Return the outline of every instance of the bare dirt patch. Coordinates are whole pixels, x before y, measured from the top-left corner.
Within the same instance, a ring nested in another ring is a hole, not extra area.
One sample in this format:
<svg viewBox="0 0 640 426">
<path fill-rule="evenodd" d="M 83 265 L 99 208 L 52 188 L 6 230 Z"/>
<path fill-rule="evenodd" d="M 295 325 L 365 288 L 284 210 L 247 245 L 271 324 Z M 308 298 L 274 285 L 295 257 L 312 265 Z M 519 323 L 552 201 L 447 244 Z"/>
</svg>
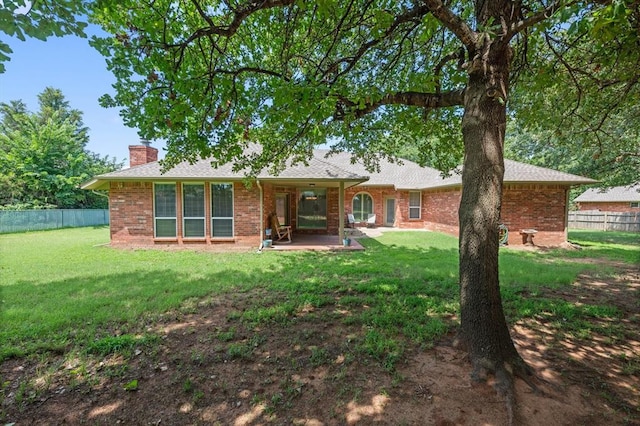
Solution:
<svg viewBox="0 0 640 426">
<path fill-rule="evenodd" d="M 171 313 L 140 327 L 139 332 L 160 335 L 159 341 L 136 350 L 128 359 L 115 354 L 102 358 L 51 356 L 38 360 L 11 360 L 2 364 L 1 421 L 18 425 L 45 424 L 148 424 L 171 425 L 200 424 L 242 425 L 277 424 L 316 425 L 369 424 L 410 425 L 501 425 L 507 421 L 504 405 L 490 385 L 473 383 L 465 354 L 450 346 L 451 335 L 430 349 L 407 344 L 402 361 L 393 368 L 385 368 L 385 361 L 356 348 L 366 330 L 341 321 L 347 313 L 330 304 L 319 309 L 309 308 L 290 321 L 257 327 L 242 322 L 237 315 L 263 294 L 243 293 L 203 302 L 187 312 Z M 595 327 L 588 339 L 558 332 L 554 325 L 537 318 L 519 322 L 511 330 L 523 358 L 536 370 L 542 393 L 535 393 L 525 384 L 517 381 L 518 425 L 575 425 L 579 424 L 640 425 L 640 271 L 626 266 L 605 280 L 594 275 L 582 275 L 570 290 L 554 291 L 548 295 L 576 303 L 596 302 L 616 307 L 624 313 L 615 327 Z"/>
</svg>

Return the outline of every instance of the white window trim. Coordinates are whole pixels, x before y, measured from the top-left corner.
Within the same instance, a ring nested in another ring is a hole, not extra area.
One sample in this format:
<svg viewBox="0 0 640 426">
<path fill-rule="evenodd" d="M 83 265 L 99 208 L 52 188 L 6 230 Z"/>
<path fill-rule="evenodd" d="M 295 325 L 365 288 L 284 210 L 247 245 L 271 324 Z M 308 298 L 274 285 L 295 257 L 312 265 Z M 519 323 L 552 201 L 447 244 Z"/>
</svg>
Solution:
<svg viewBox="0 0 640 426">
<path fill-rule="evenodd" d="M 153 220 L 154 218 L 153 224 L 154 238 L 169 239 L 173 239 L 177 238 L 177 216 L 171 217 L 158 217 L 156 214 L 157 210 L 156 205 L 156 185 L 172 185 L 176 186 L 176 182 L 153 182 Z M 173 219 L 175 224 L 175 236 L 171 237 L 157 237 L 157 219 Z M 176 195 L 174 199 L 174 203 L 178 202 L 177 201 L 177 190 Z M 177 212 L 177 205 L 176 207 L 176 214 Z"/>
<path fill-rule="evenodd" d="M 630 202 L 630 208 L 640 208 L 640 202 Z"/>
<path fill-rule="evenodd" d="M 421 219 L 421 209 L 422 195 L 422 191 L 409 191 L 409 198 L 408 202 L 409 210 L 409 219 L 412 220 L 417 220 Z M 419 195 L 419 202 L 417 206 L 412 206 L 411 203 L 411 194 L 413 193 L 418 193 Z M 411 212 L 411 211 L 417 209 L 418 211 L 418 216 L 416 217 L 412 217 Z"/>
<path fill-rule="evenodd" d="M 210 186 L 209 190 L 210 200 L 211 220 L 210 221 L 211 229 L 210 233 L 212 239 L 226 239 L 235 237 L 235 221 L 234 217 L 235 213 L 235 190 L 233 182 L 210 182 Z M 213 205 L 214 199 L 212 191 L 214 185 L 226 185 L 224 184 L 230 185 L 231 189 L 232 211 L 232 216 L 228 217 L 218 216 L 213 216 Z M 230 219 L 232 226 L 232 236 L 214 236 L 214 219 Z"/>
<path fill-rule="evenodd" d="M 352 215 L 355 210 L 354 205 L 354 201 L 357 196 L 363 194 L 368 196 L 371 200 L 371 212 L 366 215 L 368 216 L 372 214 L 375 214 L 375 200 L 373 196 L 369 193 L 365 191 L 361 191 L 357 193 L 352 197 L 351 203 Z M 362 222 L 366 222 L 368 219 L 368 217 L 364 218 L 363 217 L 360 221 Z M 356 219 L 356 222 L 360 220 Z"/>
<path fill-rule="evenodd" d="M 189 239 L 195 238 L 196 239 L 201 239 L 206 237 L 206 187 L 204 182 L 183 182 L 181 194 L 182 198 L 182 237 Z M 185 186 L 197 186 L 202 186 L 203 190 L 203 216 L 186 216 L 185 213 L 185 199 L 184 201 L 185 193 Z M 203 234 L 198 236 L 185 236 L 186 228 L 186 220 L 194 220 L 196 219 L 201 219 L 203 226 Z"/>
</svg>

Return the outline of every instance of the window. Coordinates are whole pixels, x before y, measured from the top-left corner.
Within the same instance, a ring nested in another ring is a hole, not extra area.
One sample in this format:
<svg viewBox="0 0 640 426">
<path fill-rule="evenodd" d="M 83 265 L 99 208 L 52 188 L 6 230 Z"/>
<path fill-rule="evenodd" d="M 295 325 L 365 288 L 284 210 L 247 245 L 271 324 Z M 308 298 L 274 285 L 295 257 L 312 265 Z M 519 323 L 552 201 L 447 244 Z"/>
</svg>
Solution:
<svg viewBox="0 0 640 426">
<path fill-rule="evenodd" d="M 409 191 L 409 219 L 420 219 L 421 215 L 421 192 L 417 191 Z"/>
<path fill-rule="evenodd" d="M 154 225 L 155 237 L 161 238 L 166 237 L 171 237 L 175 238 L 177 233 L 176 228 L 177 223 L 176 212 L 176 184 L 156 184 L 154 186 Z"/>
<path fill-rule="evenodd" d="M 355 218 L 356 222 L 366 222 L 370 214 L 373 214 L 373 201 L 372 197 L 368 194 L 364 193 L 358 193 L 353 197 L 352 204 L 352 211 Z"/>
<path fill-rule="evenodd" d="M 640 208 L 640 202 L 630 202 L 630 207 L 633 208 Z"/>
<path fill-rule="evenodd" d="M 308 189 L 299 189 L 298 210 L 298 218 L 297 227 L 301 229 L 327 229 L 327 212 L 326 189 L 321 188 L 312 188 Z"/>
<path fill-rule="evenodd" d="M 211 183 L 212 223 L 212 237 L 217 238 L 233 237 L 234 233 L 234 216 L 233 193 L 233 184 L 229 183 Z"/>
<path fill-rule="evenodd" d="M 183 184 L 183 189 L 182 193 L 183 197 L 183 234 L 184 238 L 205 237 L 205 207 L 204 184 Z"/>
</svg>

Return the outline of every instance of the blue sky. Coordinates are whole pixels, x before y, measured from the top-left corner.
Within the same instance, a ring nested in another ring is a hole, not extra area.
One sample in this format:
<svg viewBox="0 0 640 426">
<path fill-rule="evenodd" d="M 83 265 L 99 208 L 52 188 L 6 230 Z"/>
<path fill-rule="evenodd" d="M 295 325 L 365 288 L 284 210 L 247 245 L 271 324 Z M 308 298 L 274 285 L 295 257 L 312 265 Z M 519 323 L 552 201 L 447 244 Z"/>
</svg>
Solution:
<svg viewBox="0 0 640 426">
<path fill-rule="evenodd" d="M 104 156 L 114 157 L 119 161 L 127 160 L 124 165 L 128 164 L 128 146 L 139 142 L 136 129 L 129 128 L 124 125 L 117 109 L 106 109 L 101 107 L 98 102 L 99 97 L 106 93 L 115 94 L 112 85 L 116 80 L 107 69 L 105 59 L 89 45 L 88 39 L 68 36 L 60 38 L 53 37 L 44 42 L 34 39 L 28 39 L 24 42 L 16 39 L 5 40 L 12 47 L 11 61 L 7 62 L 5 74 L 0 74 L 0 103 L 20 99 L 24 101 L 30 111 L 37 111 L 39 107 L 37 97 L 46 87 L 53 87 L 61 90 L 71 107 L 82 111 L 85 125 L 90 129 L 90 140 L 86 149 Z M 162 144 L 155 142 L 152 145 L 160 150 L 159 157 L 164 157 Z M 97 29 L 93 27 L 88 32 L 97 33 Z"/>
</svg>

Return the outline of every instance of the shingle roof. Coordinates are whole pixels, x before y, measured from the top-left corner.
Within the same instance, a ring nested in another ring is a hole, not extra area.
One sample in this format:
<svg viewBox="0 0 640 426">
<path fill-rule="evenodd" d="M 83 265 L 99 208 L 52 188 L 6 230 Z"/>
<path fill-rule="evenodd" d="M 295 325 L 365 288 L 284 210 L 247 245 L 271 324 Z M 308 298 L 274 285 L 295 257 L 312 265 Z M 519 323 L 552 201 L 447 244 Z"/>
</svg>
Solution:
<svg viewBox="0 0 640 426">
<path fill-rule="evenodd" d="M 351 153 L 338 153 L 327 156 L 329 150 L 314 150 L 314 154 L 307 164 L 290 165 L 276 177 L 265 171 L 256 177 L 263 180 L 299 181 L 303 180 L 316 181 L 340 181 L 347 182 L 351 185 L 360 184 L 371 186 L 393 186 L 397 189 L 412 190 L 439 188 L 461 185 L 461 175 L 458 170 L 447 177 L 442 177 L 441 173 L 433 168 L 423 167 L 409 160 L 402 160 L 401 164 L 383 160 L 379 161 L 380 172 L 369 173 L 361 162 L 351 163 Z M 162 174 L 159 162 L 154 162 L 98 176 L 92 181 L 85 184 L 82 188 L 89 189 L 104 188 L 109 181 L 128 180 L 218 180 L 223 179 L 240 180 L 246 175 L 242 172 L 234 172 L 230 163 L 216 168 L 212 167 L 209 160 L 200 160 L 193 164 L 183 162 Z M 596 182 L 594 180 L 545 168 L 530 165 L 506 159 L 504 183 L 528 182 L 533 183 L 555 183 L 572 185 Z"/>
<path fill-rule="evenodd" d="M 595 183 L 596 181 L 592 179 L 537 166 L 527 164 L 505 159 L 505 172 L 504 183 L 525 182 L 548 182 L 572 184 L 580 184 Z"/>
<path fill-rule="evenodd" d="M 112 181 L 161 180 L 242 180 L 246 175 L 243 171 L 235 172 L 232 164 L 227 164 L 214 168 L 209 160 L 202 159 L 192 164 L 184 161 L 162 174 L 160 162 L 153 162 L 97 176 L 91 181 L 84 184 L 83 189 L 104 189 L 107 182 Z M 307 165 L 303 164 L 290 165 L 276 176 L 264 171 L 256 178 L 267 180 L 275 179 L 297 181 L 301 180 L 318 181 L 342 181 L 349 185 L 354 185 L 366 181 L 368 176 L 343 169 L 338 166 L 320 158 L 313 157 L 309 160 Z"/>
<path fill-rule="evenodd" d="M 588 189 L 574 200 L 576 202 L 640 202 L 640 183 L 630 186 L 624 186 L 614 187 L 604 190 L 600 188 L 592 188 Z"/>
<path fill-rule="evenodd" d="M 511 160 L 505 159 L 504 162 L 505 166 L 504 179 L 504 184 L 523 183 L 553 183 L 567 185 L 573 185 L 595 183 L 596 181 L 592 179 L 537 166 L 532 165 Z M 453 186 L 458 186 L 462 184 L 462 180 L 461 167 L 453 172 L 450 176 L 444 178 L 439 175 L 433 180 L 427 182 L 429 188 L 439 188 Z"/>
<path fill-rule="evenodd" d="M 425 189 L 458 186 L 462 184 L 461 168 L 454 170 L 449 176 L 443 177 L 439 171 L 428 167 L 422 167 L 410 160 L 402 160 L 402 164 L 391 163 L 387 161 L 380 161 L 380 173 L 368 173 L 362 163 L 351 164 L 351 155 L 347 153 L 331 154 L 328 160 L 342 168 L 349 168 L 356 173 L 370 176 L 369 180 L 362 185 L 372 186 L 376 185 L 385 186 L 392 185 L 399 189 Z M 504 183 L 553 183 L 574 185 L 597 182 L 591 179 L 546 168 L 540 167 L 505 159 L 505 168 Z M 314 155 L 323 157 L 330 151 L 326 150 L 316 150 Z"/>
<path fill-rule="evenodd" d="M 367 171 L 363 163 L 359 162 L 351 163 L 351 154 L 342 152 L 328 155 L 329 150 L 314 150 L 314 157 L 318 158 L 323 158 L 341 168 L 351 170 L 355 173 L 360 175 L 369 176 L 369 180 L 362 185 L 373 186 L 394 186 L 399 189 L 419 189 L 423 188 L 426 182 L 435 180 L 439 178 L 440 172 L 432 168 L 419 166 L 418 164 L 408 160 L 401 160 L 401 163 L 395 163 L 385 160 L 379 162 L 380 171 L 377 173 Z"/>
</svg>

